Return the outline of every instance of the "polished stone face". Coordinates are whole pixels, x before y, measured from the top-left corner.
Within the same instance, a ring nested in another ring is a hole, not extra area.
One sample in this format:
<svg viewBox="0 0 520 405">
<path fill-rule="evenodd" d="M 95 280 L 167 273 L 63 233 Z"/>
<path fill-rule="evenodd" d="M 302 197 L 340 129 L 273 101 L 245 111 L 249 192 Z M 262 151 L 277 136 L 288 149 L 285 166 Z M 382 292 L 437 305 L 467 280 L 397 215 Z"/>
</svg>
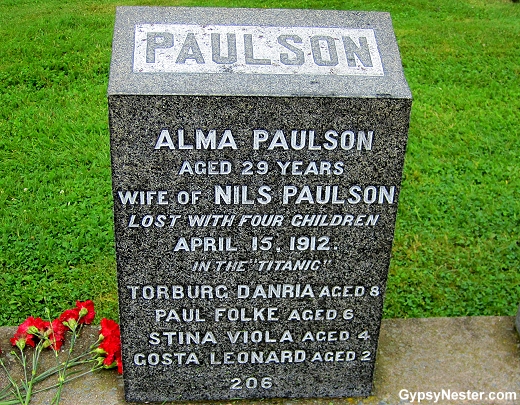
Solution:
<svg viewBox="0 0 520 405">
<path fill-rule="evenodd" d="M 115 225 L 126 398 L 131 401 L 191 400 L 274 397 L 366 396 L 370 393 L 405 152 L 411 101 L 402 73 L 388 14 L 266 10 L 167 9 L 125 8 L 118 12 L 109 94 Z M 217 64 L 229 69 L 219 73 Z"/>
</svg>

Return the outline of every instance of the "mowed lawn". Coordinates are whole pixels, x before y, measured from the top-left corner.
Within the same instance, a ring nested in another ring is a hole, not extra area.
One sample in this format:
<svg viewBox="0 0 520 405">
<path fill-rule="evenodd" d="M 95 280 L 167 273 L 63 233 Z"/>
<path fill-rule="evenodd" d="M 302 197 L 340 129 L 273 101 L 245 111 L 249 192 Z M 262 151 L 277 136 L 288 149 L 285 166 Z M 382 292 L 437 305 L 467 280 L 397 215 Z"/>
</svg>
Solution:
<svg viewBox="0 0 520 405">
<path fill-rule="evenodd" d="M 505 0 L 411 0 L 404 2 L 368 0 L 358 1 L 203 1 L 25 0 L 0 0 L 0 289 L 0 325 L 16 325 L 29 315 L 44 316 L 46 306 L 54 317 L 77 300 L 94 299 L 100 315 L 117 319 L 117 300 L 110 183 L 110 159 L 106 96 L 115 10 L 116 5 L 148 5 L 337 9 L 389 11 L 392 16 L 405 72 L 414 97 L 402 191 L 385 305 L 385 317 L 418 317 L 484 315 L 513 315 L 520 301 L 520 4 Z"/>
</svg>

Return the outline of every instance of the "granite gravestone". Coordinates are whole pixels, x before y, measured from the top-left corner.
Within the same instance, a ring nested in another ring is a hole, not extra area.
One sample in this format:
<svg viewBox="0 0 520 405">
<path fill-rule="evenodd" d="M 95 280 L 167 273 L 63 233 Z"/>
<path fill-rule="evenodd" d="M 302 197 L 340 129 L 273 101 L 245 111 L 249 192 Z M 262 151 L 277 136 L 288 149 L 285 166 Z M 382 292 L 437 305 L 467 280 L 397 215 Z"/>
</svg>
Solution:
<svg viewBox="0 0 520 405">
<path fill-rule="evenodd" d="M 128 401 L 194 400 L 273 397 L 366 396 L 370 394 L 400 187 L 412 97 L 405 81 L 389 14 L 383 13 L 334 11 L 124 7 L 117 10 L 109 88 L 109 104 L 115 225 L 125 390 Z"/>
</svg>

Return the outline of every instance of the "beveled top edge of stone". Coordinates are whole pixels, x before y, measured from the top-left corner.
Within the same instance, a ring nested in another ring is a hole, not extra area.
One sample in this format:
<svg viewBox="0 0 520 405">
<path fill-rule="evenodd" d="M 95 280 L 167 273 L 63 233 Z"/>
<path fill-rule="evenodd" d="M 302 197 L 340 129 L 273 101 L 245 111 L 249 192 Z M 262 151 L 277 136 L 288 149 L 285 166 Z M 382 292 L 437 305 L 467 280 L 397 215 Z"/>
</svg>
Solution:
<svg viewBox="0 0 520 405">
<path fill-rule="evenodd" d="M 348 97 L 371 98 L 413 98 L 404 76 L 398 48 L 392 25 L 390 14 L 385 12 L 375 12 L 328 10 L 216 8 L 196 7 L 126 7 L 117 7 L 112 50 L 108 95 L 182 95 L 205 96 L 262 96 L 285 97 Z M 256 27 L 286 27 L 328 29 L 339 28 L 373 30 L 379 52 L 383 74 L 378 76 L 323 74 L 284 74 L 181 72 L 134 72 L 134 57 L 136 26 L 145 24 L 204 25 Z"/>
</svg>

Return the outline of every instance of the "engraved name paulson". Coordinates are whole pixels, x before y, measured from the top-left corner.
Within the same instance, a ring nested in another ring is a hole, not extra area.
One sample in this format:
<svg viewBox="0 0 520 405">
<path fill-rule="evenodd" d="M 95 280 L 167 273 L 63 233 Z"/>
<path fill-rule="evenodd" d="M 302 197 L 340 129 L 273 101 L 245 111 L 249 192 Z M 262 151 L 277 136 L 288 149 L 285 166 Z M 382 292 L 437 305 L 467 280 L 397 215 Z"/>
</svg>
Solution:
<svg viewBox="0 0 520 405">
<path fill-rule="evenodd" d="M 135 33 L 133 69 L 134 73 L 143 72 L 200 73 L 283 74 L 344 75 L 383 76 L 384 72 L 374 30 L 368 29 L 297 27 L 236 26 L 216 25 L 157 24 L 141 24 L 135 26 Z"/>
</svg>

